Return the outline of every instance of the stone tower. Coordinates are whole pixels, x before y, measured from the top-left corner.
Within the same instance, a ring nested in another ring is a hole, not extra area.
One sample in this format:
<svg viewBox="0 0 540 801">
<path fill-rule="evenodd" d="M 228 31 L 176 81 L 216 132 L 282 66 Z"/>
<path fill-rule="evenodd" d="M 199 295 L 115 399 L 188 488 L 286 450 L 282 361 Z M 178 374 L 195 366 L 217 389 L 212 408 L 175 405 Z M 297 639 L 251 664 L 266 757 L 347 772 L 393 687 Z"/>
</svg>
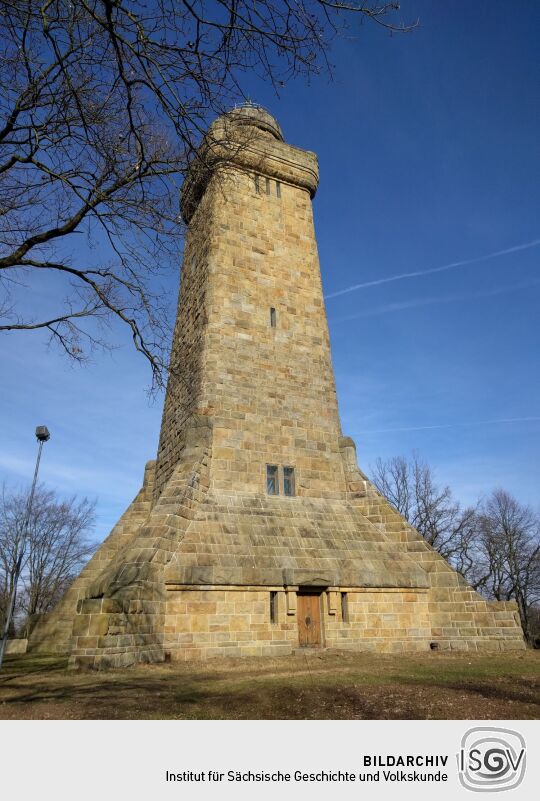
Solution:
<svg viewBox="0 0 540 801">
<path fill-rule="evenodd" d="M 177 318 L 157 459 L 147 465 L 142 490 L 55 610 L 32 631 L 30 647 L 71 652 L 71 665 L 122 666 L 142 661 L 203 659 L 221 655 L 280 655 L 302 647 L 389 651 L 525 647 L 515 604 L 486 602 L 444 561 L 374 488 L 357 466 L 354 442 L 341 433 L 311 205 L 319 181 L 316 155 L 285 143 L 278 122 L 264 110 L 250 104 L 221 117 L 211 126 L 184 184 L 181 209 L 188 226 Z"/>
</svg>

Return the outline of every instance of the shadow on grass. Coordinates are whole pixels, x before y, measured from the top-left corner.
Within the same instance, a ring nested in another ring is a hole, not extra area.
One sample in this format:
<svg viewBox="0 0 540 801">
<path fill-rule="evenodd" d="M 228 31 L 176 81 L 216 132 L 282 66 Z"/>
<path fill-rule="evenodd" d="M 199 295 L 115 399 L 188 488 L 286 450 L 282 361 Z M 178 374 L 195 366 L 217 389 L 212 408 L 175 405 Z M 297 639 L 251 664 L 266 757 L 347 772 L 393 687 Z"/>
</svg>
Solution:
<svg viewBox="0 0 540 801">
<path fill-rule="evenodd" d="M 495 685 L 489 685 L 480 683 L 468 682 L 462 685 L 456 684 L 449 684 L 441 685 L 441 688 L 471 693 L 481 696 L 487 699 L 498 700 L 506 702 L 516 702 L 536 706 L 540 713 L 540 685 L 536 682 L 532 682 L 513 680 L 512 687 L 507 684 Z M 515 686 L 521 684 L 521 688 Z"/>
<path fill-rule="evenodd" d="M 342 660 L 279 661 L 275 664 L 225 661 L 211 669 L 208 665 L 146 666 L 130 670 L 93 673 L 67 671 L 65 658 L 27 655 L 26 661 L 19 657 L 11 660 L 9 676 L 0 674 L 0 717 L 28 717 L 100 719 L 329 719 L 475 719 L 538 718 L 540 680 L 534 675 L 511 675 L 509 663 L 501 663 L 499 672 L 485 662 L 451 663 L 431 659 L 424 665 L 391 661 L 382 664 L 350 659 Z M 527 666 L 515 663 L 515 672 Z"/>
<path fill-rule="evenodd" d="M 540 676 L 532 675 L 528 676 L 510 675 L 506 673 L 498 674 L 494 671 L 482 671 L 481 675 L 475 674 L 471 676 L 471 672 L 463 671 L 455 671 L 450 675 L 446 675 L 441 679 L 429 674 L 422 676 L 408 676 L 401 673 L 395 675 L 394 680 L 402 686 L 428 688 L 434 691 L 446 691 L 465 692 L 503 701 L 515 701 L 540 706 Z"/>
<path fill-rule="evenodd" d="M 175 718 L 184 719 L 288 719 L 331 718 L 338 709 L 337 717 L 349 717 L 350 703 L 338 703 L 341 690 L 316 684 L 307 676 L 288 677 L 285 687 L 279 677 L 256 681 L 243 677 L 238 680 L 215 681 L 206 677 L 186 677 L 138 676 L 136 680 L 105 678 L 103 674 L 96 676 L 89 674 L 68 675 L 69 683 L 54 684 L 39 679 L 30 686 L 21 677 L 10 684 L 10 697 L 3 699 L 2 707 L 9 717 L 45 716 L 60 719 L 67 717 L 90 719 Z M 364 710 L 361 700 L 355 698 L 355 717 L 368 717 L 369 704 Z"/>
<path fill-rule="evenodd" d="M 57 718 L 72 717 L 88 719 L 142 719 L 147 718 L 218 719 L 388 719 L 526 717 L 537 717 L 538 701 L 533 687 L 525 683 L 522 688 L 495 687 L 477 683 L 421 686 L 416 683 L 410 685 L 360 686 L 331 686 L 306 681 L 284 682 L 241 682 L 220 687 L 200 681 L 164 682 L 160 679 L 131 681 L 99 680 L 84 677 L 84 681 L 75 685 L 53 687 L 42 683 L 31 688 L 22 683 L 12 685 L 13 697 L 4 701 L 3 708 L 25 718 L 28 712 Z"/>
<path fill-rule="evenodd" d="M 13 655 L 6 657 L 4 662 L 0 671 L 0 686 L 8 683 L 15 679 L 36 674 L 51 674 L 67 670 L 68 656 L 48 655 L 25 656 Z"/>
</svg>

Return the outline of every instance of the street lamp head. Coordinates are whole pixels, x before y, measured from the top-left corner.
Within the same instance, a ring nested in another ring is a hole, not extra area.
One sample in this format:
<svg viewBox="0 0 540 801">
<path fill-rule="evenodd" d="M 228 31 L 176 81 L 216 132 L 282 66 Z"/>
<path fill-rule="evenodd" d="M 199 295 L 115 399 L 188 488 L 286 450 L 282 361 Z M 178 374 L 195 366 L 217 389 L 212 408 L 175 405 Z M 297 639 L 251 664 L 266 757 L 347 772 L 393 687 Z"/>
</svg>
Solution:
<svg viewBox="0 0 540 801">
<path fill-rule="evenodd" d="M 46 426 L 37 426 L 35 431 L 37 439 L 41 442 L 45 442 L 49 440 L 50 434 Z"/>
</svg>

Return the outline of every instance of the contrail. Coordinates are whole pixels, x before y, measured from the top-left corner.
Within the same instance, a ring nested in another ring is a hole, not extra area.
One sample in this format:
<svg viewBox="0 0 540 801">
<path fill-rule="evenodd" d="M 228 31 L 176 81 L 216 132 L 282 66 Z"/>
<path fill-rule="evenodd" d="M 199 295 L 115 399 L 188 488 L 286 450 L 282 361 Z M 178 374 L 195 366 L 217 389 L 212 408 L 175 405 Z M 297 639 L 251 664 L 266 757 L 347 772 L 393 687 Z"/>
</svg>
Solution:
<svg viewBox="0 0 540 801">
<path fill-rule="evenodd" d="M 356 291 L 360 289 L 367 288 L 406 279 L 442 272 L 476 263 L 482 262 L 516 252 L 529 249 L 540 245 L 540 238 L 535 240 L 508 248 L 470 259 L 458 261 L 441 266 L 419 271 L 409 272 L 357 284 L 335 292 L 325 295 L 325 299 L 329 299 Z"/>
<path fill-rule="evenodd" d="M 468 301 L 492 297 L 534 287 L 540 285 L 540 279 L 524 282 L 515 285 L 503 287 L 498 287 L 487 291 L 463 295 L 458 294 L 414 299 L 407 301 L 393 303 L 369 308 L 357 314 L 334 318 L 330 320 L 332 324 L 354 320 L 408 309 L 437 304 L 442 304 L 463 301 Z"/>
<path fill-rule="evenodd" d="M 479 426 L 499 424 L 507 424 L 525 422 L 540 422 L 540 417 L 530 417 L 510 418 L 467 422 L 463 422 L 415 427 L 401 427 L 373 430 L 362 430 L 357 433 L 362 434 L 375 434 L 397 432 L 407 432 L 438 429 L 444 429 L 467 426 Z"/>
</svg>

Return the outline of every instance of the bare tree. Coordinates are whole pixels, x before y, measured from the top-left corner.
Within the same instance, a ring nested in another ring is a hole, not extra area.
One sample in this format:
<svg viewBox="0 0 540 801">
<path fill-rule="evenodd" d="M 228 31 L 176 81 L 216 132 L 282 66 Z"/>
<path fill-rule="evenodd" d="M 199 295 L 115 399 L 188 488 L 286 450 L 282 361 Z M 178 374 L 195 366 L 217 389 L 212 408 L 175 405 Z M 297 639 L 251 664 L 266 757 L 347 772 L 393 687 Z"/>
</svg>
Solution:
<svg viewBox="0 0 540 801">
<path fill-rule="evenodd" d="M 500 600 L 513 600 L 517 602 L 522 626 L 528 641 L 533 642 L 538 633 L 540 597 L 540 515 L 502 489 L 498 489 L 474 507 L 463 508 L 454 499 L 449 487 L 438 487 L 435 482 L 432 469 L 415 454 L 408 460 L 403 456 L 377 460 L 373 474 L 373 480 L 378 489 L 425 539 L 465 577 L 472 587 L 489 599 Z"/>
<path fill-rule="evenodd" d="M 23 530 L 24 521 L 28 496 L 25 497 L 26 504 L 21 508 L 21 499 L 17 499 L 7 491 L 3 485 L 0 507 L 0 631 L 3 631 L 6 624 L 6 614 L 15 583 L 19 558 L 24 550 L 25 537 Z"/>
<path fill-rule="evenodd" d="M 328 42 L 347 18 L 368 19 L 392 31 L 412 28 L 394 20 L 400 5 L 332 2 L 328 0 L 151 0 L 0 0 L 0 285 L 0 331 L 45 331 L 73 360 L 82 361 L 93 347 L 111 347 L 109 324 L 117 318 L 129 328 L 136 348 L 150 360 L 155 383 L 162 383 L 169 341 L 169 296 L 160 285 L 160 276 L 171 264 L 179 264 L 178 187 L 210 118 L 243 97 L 240 79 L 247 70 L 272 83 L 276 89 L 293 75 L 309 75 L 327 67 Z M 21 289 L 38 276 L 54 283 L 56 301 L 50 307 L 29 311 Z"/>
<path fill-rule="evenodd" d="M 386 460 L 378 459 L 374 467 L 372 479 L 377 488 L 395 507 L 422 535 L 430 545 L 438 551 L 465 576 L 470 572 L 474 564 L 474 537 L 476 530 L 476 509 L 472 507 L 462 508 L 453 496 L 449 486 L 441 487 L 436 484 L 432 468 L 420 459 L 416 453 L 409 459 L 403 456 L 397 456 Z"/>
<path fill-rule="evenodd" d="M 477 552 L 474 586 L 489 597 L 498 600 L 515 600 L 518 605 L 521 621 L 526 635 L 530 640 L 532 636 L 533 609 L 540 603 L 540 516 L 528 506 L 521 503 L 506 491 L 497 488 L 482 505 L 478 519 Z"/>
<path fill-rule="evenodd" d="M 33 614 L 47 612 L 55 605 L 97 546 L 87 539 L 95 520 L 95 504 L 87 499 L 78 500 L 74 497 L 66 500 L 59 500 L 54 491 L 37 486 L 27 532 L 23 530 L 28 504 L 28 492 L 8 491 L 4 485 L 0 502 L 0 624 L 3 628 L 8 599 L 12 590 L 16 562 L 20 553 L 24 550 L 21 585 L 18 589 L 17 619 L 26 618 Z"/>
</svg>

